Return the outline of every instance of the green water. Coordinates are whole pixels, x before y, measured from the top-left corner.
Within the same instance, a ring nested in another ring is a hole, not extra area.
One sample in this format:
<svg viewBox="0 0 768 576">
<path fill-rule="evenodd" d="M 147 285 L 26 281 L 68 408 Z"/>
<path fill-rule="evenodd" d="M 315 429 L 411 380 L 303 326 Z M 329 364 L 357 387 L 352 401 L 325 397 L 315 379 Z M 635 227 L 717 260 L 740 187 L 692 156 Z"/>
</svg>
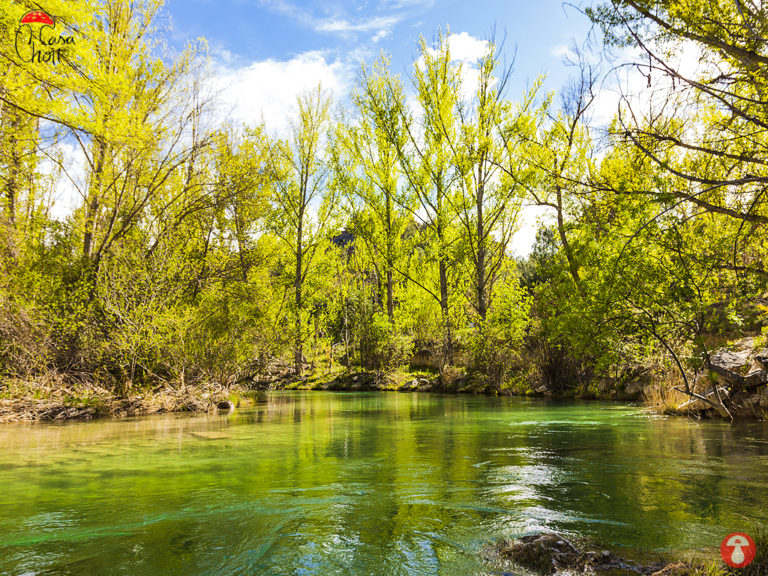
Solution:
<svg viewBox="0 0 768 576">
<path fill-rule="evenodd" d="M 715 550 L 725 534 L 768 519 L 768 429 L 760 423 L 732 425 L 650 416 L 637 407 L 590 403 L 556 403 L 480 397 L 396 394 L 337 394 L 316 392 L 272 395 L 268 404 L 232 415 L 190 416 L 176 415 L 55 425 L 7 425 L 0 427 L 0 574 L 7 575 L 362 575 L 493 574 L 496 569 L 483 563 L 477 553 L 486 541 L 544 529 L 586 536 L 620 549 Z"/>
</svg>

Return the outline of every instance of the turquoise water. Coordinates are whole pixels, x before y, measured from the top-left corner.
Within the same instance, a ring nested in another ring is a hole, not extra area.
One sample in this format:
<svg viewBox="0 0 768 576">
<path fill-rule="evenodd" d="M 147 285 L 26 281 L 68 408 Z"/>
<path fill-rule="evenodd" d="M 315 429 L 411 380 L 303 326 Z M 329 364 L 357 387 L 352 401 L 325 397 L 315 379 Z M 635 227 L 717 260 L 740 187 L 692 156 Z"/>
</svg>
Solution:
<svg viewBox="0 0 768 576">
<path fill-rule="evenodd" d="M 489 541 L 539 530 L 555 530 L 590 538 L 619 550 L 715 551 L 724 535 L 768 520 L 768 429 L 763 423 L 729 424 L 652 416 L 637 407 L 597 403 L 551 403 L 503 398 L 385 393 L 340 394 L 315 392 L 273 394 L 269 403 L 231 415 L 174 415 L 65 424 L 7 425 L 0 427 L 0 575 L 287 575 L 458 575 L 499 573 L 497 568 L 483 563 L 478 552 Z"/>
</svg>

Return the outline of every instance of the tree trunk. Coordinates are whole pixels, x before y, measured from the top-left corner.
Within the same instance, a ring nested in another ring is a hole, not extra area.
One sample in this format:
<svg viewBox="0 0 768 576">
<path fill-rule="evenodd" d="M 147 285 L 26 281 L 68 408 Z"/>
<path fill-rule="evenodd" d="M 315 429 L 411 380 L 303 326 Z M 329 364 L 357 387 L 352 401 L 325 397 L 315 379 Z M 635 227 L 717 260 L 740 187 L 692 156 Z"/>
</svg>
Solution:
<svg viewBox="0 0 768 576">
<path fill-rule="evenodd" d="M 453 349 L 451 323 L 449 312 L 448 296 L 447 267 L 445 259 L 441 254 L 438 265 L 439 269 L 440 291 L 440 303 L 444 329 L 443 348 L 445 363 L 449 366 L 453 361 Z"/>
<path fill-rule="evenodd" d="M 394 324 L 394 307 L 393 284 L 393 272 L 392 268 L 393 260 L 393 241 L 392 218 L 392 192 L 386 191 L 386 215 L 387 237 L 387 313 L 390 324 Z"/>
<path fill-rule="evenodd" d="M 5 194 L 6 198 L 5 215 L 3 223 L 7 254 L 13 259 L 16 254 L 16 225 L 15 221 L 17 186 L 18 188 L 18 176 L 19 172 L 13 139 L 11 138 L 10 146 L 13 151 L 9 171 Z"/>
<path fill-rule="evenodd" d="M 11 109 L 8 125 L 8 143 L 9 161 L 7 167 L 8 171 L 5 189 L 5 206 L 4 229 L 7 253 L 13 260 L 16 256 L 16 209 L 20 179 L 23 174 L 21 144 L 18 139 L 17 132 L 22 128 L 22 122 L 19 111 Z"/>
<path fill-rule="evenodd" d="M 482 166 L 478 166 L 478 180 L 479 184 L 476 199 L 476 205 L 477 219 L 476 224 L 477 246 L 476 277 L 477 305 L 477 312 L 481 320 L 485 321 L 487 313 L 486 286 L 486 278 L 485 274 L 486 270 L 486 251 L 483 204 L 484 198 L 484 187 L 482 183 Z"/>
<path fill-rule="evenodd" d="M 98 211 L 100 204 L 100 198 L 102 190 L 103 175 L 106 151 L 105 146 L 102 142 L 98 142 L 97 146 L 96 163 L 91 178 L 88 202 L 86 206 L 85 224 L 83 242 L 83 255 L 86 259 L 90 259 L 92 255 L 93 241 L 97 226 Z"/>
<path fill-rule="evenodd" d="M 562 204 L 562 191 L 559 185 L 556 187 L 557 201 L 557 220 L 558 232 L 569 267 L 569 271 L 579 293 L 584 297 L 584 293 L 571 245 L 568 241 L 565 229 Z"/>
<path fill-rule="evenodd" d="M 239 202 L 235 201 L 234 206 L 234 214 L 235 228 L 238 246 L 238 253 L 242 276 L 243 281 L 247 283 L 248 281 L 248 265 L 245 254 L 245 236 L 243 232 L 243 227 L 241 222 L 240 211 L 238 207 Z"/>
<path fill-rule="evenodd" d="M 302 328 L 301 312 L 302 308 L 302 275 L 303 227 L 303 206 L 299 212 L 299 221 L 297 231 L 297 241 L 296 264 L 294 283 L 295 297 L 295 334 L 294 357 L 294 371 L 296 375 L 301 375 L 303 371 L 303 351 Z"/>
</svg>

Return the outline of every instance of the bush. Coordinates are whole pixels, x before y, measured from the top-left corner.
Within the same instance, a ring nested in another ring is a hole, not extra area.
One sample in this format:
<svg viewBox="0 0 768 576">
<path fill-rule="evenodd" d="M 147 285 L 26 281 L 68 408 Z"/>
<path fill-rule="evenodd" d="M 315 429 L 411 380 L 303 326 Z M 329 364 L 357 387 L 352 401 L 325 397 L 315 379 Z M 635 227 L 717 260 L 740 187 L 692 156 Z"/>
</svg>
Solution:
<svg viewBox="0 0 768 576">
<path fill-rule="evenodd" d="M 359 324 L 359 349 L 361 366 L 366 369 L 375 371 L 378 377 L 401 367 L 407 363 L 413 351 L 413 342 L 406 336 L 402 335 L 383 313 L 376 312 Z"/>
<path fill-rule="evenodd" d="M 529 317 L 531 302 L 527 292 L 521 287 L 515 274 L 509 272 L 501 286 L 497 288 L 493 302 L 484 321 L 477 319 L 476 328 L 468 336 L 469 366 L 468 374 L 471 381 L 483 382 L 497 390 L 507 383 L 513 370 L 520 361 L 518 353 L 530 323 Z"/>
</svg>

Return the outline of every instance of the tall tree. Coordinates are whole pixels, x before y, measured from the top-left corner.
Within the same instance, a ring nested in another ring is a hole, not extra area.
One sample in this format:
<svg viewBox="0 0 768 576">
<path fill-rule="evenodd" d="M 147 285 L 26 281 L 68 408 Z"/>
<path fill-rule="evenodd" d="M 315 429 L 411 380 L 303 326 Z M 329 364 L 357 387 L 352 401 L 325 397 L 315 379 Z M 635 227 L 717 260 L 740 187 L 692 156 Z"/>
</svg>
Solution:
<svg viewBox="0 0 768 576">
<path fill-rule="evenodd" d="M 457 210 L 463 229 L 464 237 L 469 250 L 473 291 L 472 305 L 481 323 L 485 321 L 493 296 L 494 287 L 504 264 L 508 257 L 507 250 L 517 224 L 517 217 L 520 206 L 520 191 L 517 181 L 501 169 L 509 155 L 513 155 L 510 132 L 516 124 L 511 118 L 511 109 L 505 94 L 511 68 L 502 67 L 499 51 L 493 42 L 488 42 L 484 54 L 477 61 L 477 84 L 471 91 L 464 89 L 460 67 L 458 77 L 460 83 L 455 90 L 458 94 L 469 92 L 470 97 L 456 101 L 456 128 L 444 130 L 444 136 L 449 143 L 452 163 L 456 172 L 459 191 Z M 440 48 L 447 60 L 451 60 L 449 37 L 444 37 Z M 440 126 L 447 127 L 451 124 L 442 120 L 442 109 L 435 112 L 440 115 Z"/>
<path fill-rule="evenodd" d="M 279 140 L 273 144 L 270 162 L 270 169 L 274 186 L 273 206 L 271 214 L 271 229 L 288 247 L 293 259 L 292 281 L 294 293 L 293 321 L 294 325 L 294 370 L 296 374 L 302 374 L 304 361 L 303 346 L 306 337 L 304 318 L 307 306 L 305 299 L 305 283 L 313 268 L 333 213 L 333 201 L 328 184 L 329 169 L 324 146 L 329 118 L 330 100 L 319 87 L 314 91 L 305 93 L 297 98 L 297 115 L 291 126 L 291 134 L 289 140 Z"/>
<path fill-rule="evenodd" d="M 397 110 L 403 96 L 398 87 L 388 84 L 389 60 L 383 55 L 371 68 L 363 66 L 359 86 L 351 95 L 356 114 L 338 127 L 333 147 L 336 179 L 345 190 L 351 202 L 354 231 L 365 243 L 373 248 L 374 263 L 382 260 L 386 287 L 386 310 L 390 323 L 394 323 L 395 297 L 394 291 L 396 270 L 404 268 L 398 261 L 401 255 L 402 236 L 407 220 L 406 208 L 408 200 L 402 190 L 398 149 L 405 137 Z"/>
<path fill-rule="evenodd" d="M 518 155 L 509 154 L 509 172 L 525 189 L 528 203 L 546 209 L 554 216 L 554 227 L 574 286 L 582 297 L 586 296 L 579 268 L 579 256 L 570 236 L 570 229 L 578 218 L 580 202 L 590 189 L 590 178 L 593 168 L 592 156 L 595 146 L 589 126 L 589 116 L 595 97 L 594 87 L 599 73 L 577 48 L 574 61 L 569 62 L 577 67 L 577 73 L 561 90 L 561 107 L 553 111 L 553 94 L 548 95 L 540 106 L 534 108 L 533 103 L 539 87 L 527 95 L 524 104 L 529 109 L 527 130 L 520 124 L 514 134 L 521 147 L 530 179 L 515 177 L 520 173 L 520 161 Z"/>
<path fill-rule="evenodd" d="M 405 207 L 410 211 L 416 223 L 417 234 L 437 265 L 437 286 L 431 285 L 427 279 L 408 273 L 408 279 L 429 294 L 440 306 L 443 329 L 442 358 L 448 364 L 452 363 L 455 327 L 451 309 L 452 289 L 451 273 L 456 271 L 452 265 L 454 258 L 456 213 L 451 196 L 455 194 L 456 176 L 451 164 L 450 140 L 446 136 L 453 128 L 458 97 L 456 71 L 447 52 L 435 52 L 422 37 L 421 44 L 422 58 L 415 63 L 412 80 L 417 96 L 417 105 L 413 111 L 406 101 L 399 78 L 388 74 L 378 75 L 386 84 L 387 97 L 384 101 L 392 104 L 400 120 L 385 123 L 389 140 L 396 148 L 402 175 L 411 198 Z"/>
</svg>

